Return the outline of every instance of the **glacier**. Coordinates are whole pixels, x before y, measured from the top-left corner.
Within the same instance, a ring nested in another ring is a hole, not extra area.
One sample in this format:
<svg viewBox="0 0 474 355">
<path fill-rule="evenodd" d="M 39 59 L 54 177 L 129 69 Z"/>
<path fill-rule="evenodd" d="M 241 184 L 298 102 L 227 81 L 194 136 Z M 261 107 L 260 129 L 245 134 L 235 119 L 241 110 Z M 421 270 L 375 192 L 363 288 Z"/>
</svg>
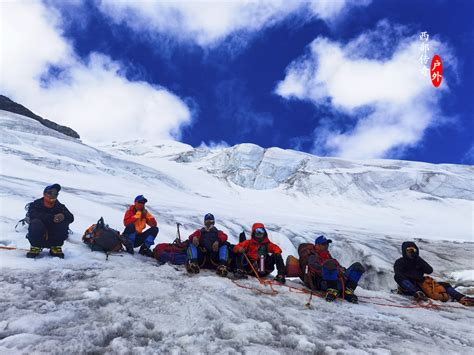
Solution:
<svg viewBox="0 0 474 355">
<path fill-rule="evenodd" d="M 182 223 L 182 235 L 186 236 L 201 225 L 204 213 L 213 212 L 218 226 L 226 232 L 234 244 L 242 230 L 248 231 L 253 222 L 263 222 L 269 231 L 271 240 L 282 247 L 285 255 L 297 255 L 297 246 L 323 233 L 333 239 L 331 252 L 344 266 L 358 260 L 368 268 L 357 294 L 409 307 L 411 300 L 389 292 L 395 287 L 391 265 L 400 255 L 401 241 L 416 240 L 422 255 L 435 269 L 434 277 L 452 282 L 463 292 L 474 294 L 474 208 L 474 167 L 389 160 L 351 160 L 321 157 L 295 151 L 244 144 L 226 148 L 195 148 L 178 142 L 138 140 L 97 144 L 78 140 L 52 130 L 27 117 L 0 110 L 0 140 L 1 162 L 0 246 L 14 247 L 18 250 L 0 250 L 0 353 L 13 353 L 252 353 L 403 354 L 472 353 L 474 334 L 472 309 L 448 306 L 439 310 L 386 307 L 369 303 L 354 305 L 341 302 L 331 305 L 318 298 L 312 300 L 313 309 L 306 308 L 307 296 L 280 287 L 276 296 L 259 295 L 205 270 L 196 276 L 188 276 L 182 267 L 163 265 L 139 255 L 120 254 L 105 260 L 104 254 L 90 251 L 81 241 L 83 231 L 102 216 L 113 227 L 121 230 L 123 214 L 135 195 L 144 194 L 160 228 L 157 243 L 170 242 L 176 237 L 176 222 Z M 63 186 L 59 199 L 76 215 L 71 234 L 64 246 L 65 260 L 52 259 L 46 255 L 37 260 L 26 259 L 24 249 L 28 248 L 24 227 L 15 228 L 16 222 L 25 215 L 24 205 L 41 196 L 44 186 L 56 182 Z M 264 288 L 253 279 L 240 282 L 249 286 Z M 289 282 L 298 286 L 298 279 Z"/>
</svg>

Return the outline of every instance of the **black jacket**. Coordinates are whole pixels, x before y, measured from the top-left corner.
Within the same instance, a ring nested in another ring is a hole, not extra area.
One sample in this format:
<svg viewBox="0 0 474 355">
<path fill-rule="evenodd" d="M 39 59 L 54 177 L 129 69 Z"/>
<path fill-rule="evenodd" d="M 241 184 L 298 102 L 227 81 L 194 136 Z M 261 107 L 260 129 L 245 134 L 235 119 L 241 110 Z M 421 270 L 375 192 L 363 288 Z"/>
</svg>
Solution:
<svg viewBox="0 0 474 355">
<path fill-rule="evenodd" d="M 422 282 L 424 279 L 424 274 L 430 274 L 433 272 L 433 268 L 424 260 L 419 256 L 419 250 L 414 242 L 402 242 L 402 251 L 403 257 L 395 261 L 394 267 L 395 277 L 401 280 L 407 279 L 415 283 Z M 406 249 L 409 247 L 415 247 L 417 251 L 414 258 L 410 258 L 407 256 Z"/>
<path fill-rule="evenodd" d="M 30 221 L 34 219 L 39 219 L 45 224 L 49 224 L 53 223 L 54 215 L 61 213 L 65 216 L 64 221 L 69 224 L 74 221 L 74 217 L 70 211 L 62 204 L 57 200 L 52 208 L 47 208 L 44 204 L 44 198 L 40 198 L 30 203 L 28 210 L 28 214 Z"/>
</svg>

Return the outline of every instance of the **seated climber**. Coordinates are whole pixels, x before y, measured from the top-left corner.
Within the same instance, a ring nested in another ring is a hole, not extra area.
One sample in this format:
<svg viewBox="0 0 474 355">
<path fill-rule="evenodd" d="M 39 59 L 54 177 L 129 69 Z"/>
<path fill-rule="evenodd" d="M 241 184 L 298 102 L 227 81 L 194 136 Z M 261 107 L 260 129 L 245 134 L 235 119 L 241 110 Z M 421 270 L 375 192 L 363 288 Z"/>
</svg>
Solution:
<svg viewBox="0 0 474 355">
<path fill-rule="evenodd" d="M 150 257 L 154 257 L 151 248 L 159 231 L 156 220 L 152 214 L 145 208 L 145 204 L 149 201 L 142 195 L 138 195 L 134 200 L 134 204 L 129 207 L 124 216 L 124 221 L 125 229 L 123 233 L 123 242 L 128 253 L 134 254 L 134 249 L 140 245 L 139 254 Z M 147 225 L 151 228 L 145 229 Z"/>
<path fill-rule="evenodd" d="M 347 269 L 341 266 L 337 260 L 332 257 L 328 249 L 332 240 L 320 235 L 315 241 L 315 244 L 305 243 L 301 244 L 298 249 L 302 279 L 309 288 L 313 290 L 323 291 L 327 292 L 325 298 L 327 302 L 332 302 L 339 296 L 352 303 L 358 303 L 358 298 L 354 292 L 362 275 L 365 271 L 364 267 L 358 262 L 354 263 Z"/>
<path fill-rule="evenodd" d="M 229 256 L 229 252 L 227 244 L 227 236 L 223 231 L 219 230 L 215 227 L 215 219 L 213 214 L 209 213 L 204 216 L 204 226 L 194 232 L 189 236 L 190 244 L 187 251 L 188 253 L 188 261 L 186 264 L 186 270 L 190 273 L 199 273 L 200 268 L 215 269 L 217 274 L 224 277 L 228 275 Z"/>
<path fill-rule="evenodd" d="M 248 274 L 253 274 L 252 265 L 260 276 L 265 276 L 274 271 L 276 265 L 277 271 L 277 275 L 274 280 L 281 283 L 285 283 L 285 275 L 286 271 L 283 259 L 281 255 L 282 251 L 280 247 L 269 240 L 266 228 L 263 223 L 255 223 L 252 227 L 251 239 L 240 242 L 234 248 L 234 253 L 239 254 L 246 254 L 244 255 L 236 255 L 236 261 L 237 269 L 234 273 L 235 278 L 246 278 Z M 250 266 L 249 261 L 253 264 Z"/>
<path fill-rule="evenodd" d="M 31 246 L 26 255 L 29 258 L 36 258 L 41 252 L 43 248 L 50 248 L 49 254 L 54 257 L 64 258 L 64 254 L 62 250 L 63 243 L 68 237 L 69 224 L 73 222 L 74 218 L 70 211 L 62 204 L 57 200 L 61 187 L 58 183 L 45 187 L 43 194 L 43 198 L 37 199 L 29 205 L 28 214 L 30 220 L 29 224 L 28 233 L 26 237 L 29 241 Z"/>
<path fill-rule="evenodd" d="M 442 301 L 454 300 L 466 306 L 474 306 L 474 298 L 465 295 L 457 291 L 448 282 L 437 282 L 430 277 L 424 275 L 433 273 L 433 268 L 423 259 L 419 255 L 419 249 L 415 243 L 410 241 L 402 242 L 402 258 L 397 259 L 394 265 L 394 270 L 395 274 L 394 278 L 398 285 L 398 293 L 413 296 L 416 301 L 425 301 L 429 298 Z"/>
</svg>

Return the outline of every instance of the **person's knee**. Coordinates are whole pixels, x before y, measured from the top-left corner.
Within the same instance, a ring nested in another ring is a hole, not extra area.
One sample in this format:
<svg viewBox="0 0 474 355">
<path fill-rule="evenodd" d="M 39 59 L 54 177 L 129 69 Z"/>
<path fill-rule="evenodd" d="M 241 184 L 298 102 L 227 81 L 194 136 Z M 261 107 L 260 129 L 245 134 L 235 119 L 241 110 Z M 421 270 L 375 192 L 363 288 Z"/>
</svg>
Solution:
<svg viewBox="0 0 474 355">
<path fill-rule="evenodd" d="M 336 270 L 337 266 L 337 264 L 335 260 L 334 259 L 330 259 L 326 261 L 325 261 L 323 265 L 323 269 L 324 268 L 330 271 Z"/>
<path fill-rule="evenodd" d="M 192 260 L 193 261 L 197 261 L 199 256 L 198 249 L 195 245 L 191 244 L 190 244 L 187 249 L 188 259 Z"/>
<path fill-rule="evenodd" d="M 279 263 L 283 262 L 283 258 L 281 254 L 273 254 L 275 262 Z"/>
<path fill-rule="evenodd" d="M 136 233 L 135 225 L 133 223 L 131 224 L 126 225 L 126 227 L 124 233 L 129 234 Z"/>
<path fill-rule="evenodd" d="M 350 269 L 354 270 L 354 271 L 362 274 L 363 273 L 366 271 L 364 266 L 361 263 L 357 262 L 355 263 L 353 263 L 350 267 Z"/>
<path fill-rule="evenodd" d="M 29 232 L 38 231 L 44 231 L 46 228 L 44 223 L 39 219 L 34 219 L 30 221 L 29 226 Z"/>
<path fill-rule="evenodd" d="M 159 228 L 155 226 L 156 227 L 150 227 L 150 232 L 149 232 L 151 236 L 155 237 L 157 236 L 159 232 Z"/>
<path fill-rule="evenodd" d="M 227 261 L 229 258 L 229 251 L 227 245 L 223 245 L 219 247 L 218 253 L 218 257 L 220 261 Z"/>
<path fill-rule="evenodd" d="M 394 279 L 398 285 L 402 286 L 402 284 L 405 279 L 396 274 L 394 275 Z"/>
<path fill-rule="evenodd" d="M 324 280 L 330 280 L 332 281 L 337 280 L 338 277 L 337 264 L 334 260 L 331 259 L 326 261 L 323 265 L 322 274 Z"/>
<path fill-rule="evenodd" d="M 448 288 L 453 288 L 451 284 L 447 282 L 439 282 L 437 283 L 447 289 Z"/>
</svg>

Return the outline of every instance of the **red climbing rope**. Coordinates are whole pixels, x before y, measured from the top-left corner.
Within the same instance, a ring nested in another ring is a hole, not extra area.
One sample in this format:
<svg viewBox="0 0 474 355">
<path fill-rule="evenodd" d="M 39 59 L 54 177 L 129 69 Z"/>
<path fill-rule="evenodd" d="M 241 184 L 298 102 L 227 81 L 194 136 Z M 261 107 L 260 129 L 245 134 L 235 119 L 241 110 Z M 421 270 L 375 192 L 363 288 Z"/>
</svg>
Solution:
<svg viewBox="0 0 474 355">
<path fill-rule="evenodd" d="M 239 284 L 236 280 L 232 280 L 233 283 L 239 287 L 246 289 L 252 290 L 261 294 L 276 296 L 279 292 L 273 288 L 273 284 L 280 287 L 286 287 L 291 292 L 311 295 L 306 305 L 309 309 L 311 306 L 312 297 L 315 296 L 323 299 L 326 295 L 322 292 L 317 292 L 311 291 L 305 288 L 301 288 L 284 284 L 271 280 L 262 279 L 251 263 L 246 254 L 244 255 L 251 266 L 252 270 L 260 284 L 270 287 L 271 291 L 265 291 L 255 287 Z M 370 304 L 387 307 L 402 308 L 412 309 L 413 308 L 432 309 L 439 310 L 445 308 L 463 309 L 466 308 L 462 306 L 439 304 L 435 304 L 432 300 L 428 300 L 427 303 L 421 303 L 414 301 L 414 303 L 410 305 L 402 305 L 393 303 L 393 301 L 386 298 L 378 297 L 358 296 L 360 303 Z M 373 300 L 381 300 L 386 301 L 383 303 Z"/>
</svg>

